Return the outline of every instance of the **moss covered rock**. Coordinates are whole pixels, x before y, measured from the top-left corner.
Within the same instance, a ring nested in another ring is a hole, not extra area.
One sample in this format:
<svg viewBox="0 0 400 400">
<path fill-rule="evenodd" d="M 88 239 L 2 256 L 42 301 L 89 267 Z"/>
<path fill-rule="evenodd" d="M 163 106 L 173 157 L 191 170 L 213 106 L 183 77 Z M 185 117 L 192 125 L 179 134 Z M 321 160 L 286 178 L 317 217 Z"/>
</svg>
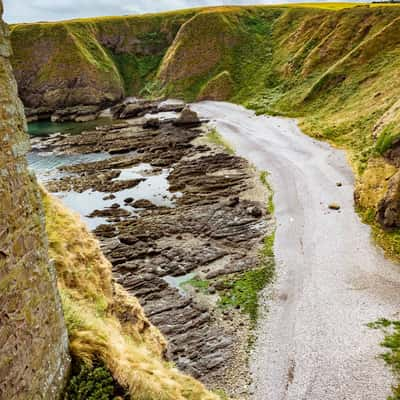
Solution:
<svg viewBox="0 0 400 400">
<path fill-rule="evenodd" d="M 390 179 L 389 184 L 388 191 L 378 205 L 377 220 L 386 228 L 396 228 L 400 227 L 400 170 Z"/>
</svg>

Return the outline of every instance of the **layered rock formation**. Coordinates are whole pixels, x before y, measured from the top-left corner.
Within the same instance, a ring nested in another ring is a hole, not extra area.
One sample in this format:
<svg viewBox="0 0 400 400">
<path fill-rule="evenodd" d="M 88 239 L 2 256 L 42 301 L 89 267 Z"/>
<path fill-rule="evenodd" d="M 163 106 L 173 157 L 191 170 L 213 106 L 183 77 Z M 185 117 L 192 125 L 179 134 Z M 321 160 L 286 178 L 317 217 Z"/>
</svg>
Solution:
<svg viewBox="0 0 400 400">
<path fill-rule="evenodd" d="M 312 6 L 268 7 L 218 7 L 139 16 L 109 17 L 53 23 L 24 24 L 12 26 L 12 41 L 15 52 L 13 60 L 21 96 L 26 106 L 36 109 L 27 111 L 31 119 L 55 117 L 58 121 L 65 118 L 64 110 L 53 113 L 57 109 L 69 107 L 68 116 L 75 109 L 75 120 L 94 119 L 101 104 L 118 102 L 122 96 L 140 95 L 180 97 L 190 101 L 198 99 L 228 100 L 243 104 L 261 113 L 283 114 L 298 117 L 304 131 L 318 138 L 326 139 L 349 150 L 355 171 L 359 173 L 356 197 L 360 210 L 377 212 L 381 225 L 393 227 L 393 223 L 382 217 L 388 203 L 383 196 L 392 196 L 393 188 L 388 192 L 389 176 L 380 177 L 379 172 L 398 164 L 399 152 L 396 145 L 400 137 L 399 86 L 391 83 L 399 79 L 400 8 L 375 5 L 352 7 L 345 5 L 328 6 L 317 4 Z M 134 105 L 123 110 L 120 117 L 135 116 Z M 81 106 L 89 104 L 96 107 L 91 113 Z"/>
<path fill-rule="evenodd" d="M 28 172 L 25 154 L 29 148 L 28 137 L 25 132 L 26 127 L 22 105 L 17 96 L 17 87 L 12 72 L 9 60 L 11 54 L 8 38 L 8 27 L 0 21 L 0 199 L 0 349 L 0 398 L 17 400 L 21 399 L 58 399 L 63 387 L 69 364 L 67 331 L 64 324 L 54 269 L 48 258 L 48 249 L 44 226 L 44 217 L 38 187 L 34 177 Z M 0 12 L 4 11 L 0 0 Z"/>
</svg>

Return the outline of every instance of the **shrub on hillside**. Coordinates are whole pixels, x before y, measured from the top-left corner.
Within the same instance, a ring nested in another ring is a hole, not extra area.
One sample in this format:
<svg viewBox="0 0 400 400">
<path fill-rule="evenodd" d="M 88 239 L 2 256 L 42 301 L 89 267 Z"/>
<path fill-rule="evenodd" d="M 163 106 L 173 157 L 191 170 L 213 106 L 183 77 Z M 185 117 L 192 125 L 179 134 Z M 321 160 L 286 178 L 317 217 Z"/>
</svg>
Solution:
<svg viewBox="0 0 400 400">
<path fill-rule="evenodd" d="M 115 385 L 114 381 L 109 371 L 101 365 L 93 368 L 81 364 L 76 368 L 76 373 L 72 375 L 68 384 L 64 400 L 110 400 L 114 399 Z"/>
</svg>

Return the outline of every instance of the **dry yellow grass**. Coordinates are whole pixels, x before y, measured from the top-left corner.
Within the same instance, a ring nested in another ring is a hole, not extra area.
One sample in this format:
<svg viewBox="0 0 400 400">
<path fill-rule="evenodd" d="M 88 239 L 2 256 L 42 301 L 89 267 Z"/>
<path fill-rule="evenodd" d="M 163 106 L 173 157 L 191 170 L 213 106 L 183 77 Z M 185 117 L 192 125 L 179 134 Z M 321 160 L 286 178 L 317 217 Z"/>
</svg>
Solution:
<svg viewBox="0 0 400 400">
<path fill-rule="evenodd" d="M 376 209 L 378 203 L 387 191 L 388 181 L 396 171 L 396 168 L 392 165 L 388 163 L 382 158 L 372 158 L 368 163 L 368 165 L 365 171 L 358 179 L 356 186 L 356 191 L 358 198 L 358 204 L 361 204 L 364 208 L 371 209 Z"/>
<path fill-rule="evenodd" d="M 216 400 L 220 398 L 206 390 L 204 386 L 194 379 L 181 373 L 163 358 L 166 342 L 158 330 L 149 322 L 136 298 L 130 295 L 121 287 L 112 281 L 110 264 L 101 252 L 98 242 L 89 232 L 78 216 L 65 209 L 59 201 L 50 195 L 43 193 L 46 216 L 46 226 L 49 239 L 49 255 L 54 261 L 58 276 L 58 283 L 70 340 L 70 351 L 72 355 L 90 365 L 96 359 L 102 361 L 112 374 L 115 380 L 131 394 L 133 400 Z"/>
</svg>

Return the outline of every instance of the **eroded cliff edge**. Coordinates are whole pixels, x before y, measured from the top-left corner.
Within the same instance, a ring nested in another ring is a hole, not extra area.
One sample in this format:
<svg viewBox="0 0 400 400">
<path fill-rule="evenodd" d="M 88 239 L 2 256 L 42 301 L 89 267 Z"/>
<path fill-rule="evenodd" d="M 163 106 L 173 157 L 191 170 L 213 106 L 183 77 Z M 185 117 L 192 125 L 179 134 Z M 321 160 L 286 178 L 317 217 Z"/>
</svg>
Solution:
<svg viewBox="0 0 400 400">
<path fill-rule="evenodd" d="M 64 385 L 69 366 L 68 339 L 61 308 L 61 303 L 57 289 L 54 268 L 48 258 L 48 247 L 44 225 L 44 215 L 37 183 L 35 179 L 28 171 L 25 155 L 29 147 L 29 143 L 22 103 L 18 99 L 16 82 L 13 76 L 9 60 L 11 52 L 8 40 L 9 32 L 6 25 L 0 20 L 0 199 L 0 346 L 1 350 L 0 367 L 0 399 L 57 399 Z M 0 0 L 0 12 L 2 15 L 3 7 Z"/>
</svg>

